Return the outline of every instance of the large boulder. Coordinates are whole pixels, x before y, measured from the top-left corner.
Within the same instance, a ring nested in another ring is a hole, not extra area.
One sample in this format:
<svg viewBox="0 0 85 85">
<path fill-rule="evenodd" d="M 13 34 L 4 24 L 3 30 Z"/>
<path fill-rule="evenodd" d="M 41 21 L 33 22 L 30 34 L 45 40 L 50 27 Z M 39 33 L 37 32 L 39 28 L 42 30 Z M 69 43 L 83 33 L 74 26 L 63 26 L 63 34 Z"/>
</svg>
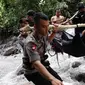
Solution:
<svg viewBox="0 0 85 85">
<path fill-rule="evenodd" d="M 71 66 L 69 73 L 70 71 L 70 76 L 73 80 L 74 79 L 79 82 L 84 82 L 85 84 L 85 61 L 83 61 L 79 60 L 81 61 L 76 61 L 72 63 L 72 68 Z"/>
<path fill-rule="evenodd" d="M 78 62 L 73 62 L 72 64 L 72 68 L 76 68 L 80 66 L 81 64 L 81 62 L 76 61 Z"/>
<path fill-rule="evenodd" d="M 17 47 L 13 46 L 12 46 L 10 47 L 9 47 L 5 49 L 4 50 L 3 56 L 4 54 L 4 56 L 8 56 L 12 54 L 16 54 L 20 52 Z"/>
</svg>

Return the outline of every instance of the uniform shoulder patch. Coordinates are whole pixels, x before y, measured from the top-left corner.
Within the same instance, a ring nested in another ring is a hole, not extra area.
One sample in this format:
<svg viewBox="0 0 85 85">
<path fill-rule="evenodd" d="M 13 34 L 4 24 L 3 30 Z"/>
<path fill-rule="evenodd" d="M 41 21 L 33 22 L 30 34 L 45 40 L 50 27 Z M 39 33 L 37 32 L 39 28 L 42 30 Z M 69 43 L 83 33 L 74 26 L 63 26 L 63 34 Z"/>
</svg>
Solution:
<svg viewBox="0 0 85 85">
<path fill-rule="evenodd" d="M 32 43 L 31 49 L 34 50 L 36 50 L 37 47 L 36 44 Z"/>
</svg>

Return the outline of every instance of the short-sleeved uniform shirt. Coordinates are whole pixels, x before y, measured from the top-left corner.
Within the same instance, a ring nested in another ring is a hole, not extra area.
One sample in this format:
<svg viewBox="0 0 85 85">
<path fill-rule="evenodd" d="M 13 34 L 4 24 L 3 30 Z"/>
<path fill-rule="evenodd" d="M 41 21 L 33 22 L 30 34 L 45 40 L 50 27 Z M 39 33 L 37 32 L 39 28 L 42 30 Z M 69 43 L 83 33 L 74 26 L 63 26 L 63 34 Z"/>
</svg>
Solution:
<svg viewBox="0 0 85 85">
<path fill-rule="evenodd" d="M 35 72 L 37 71 L 33 68 L 32 67 L 32 62 L 37 60 L 41 60 L 40 61 L 44 59 L 43 55 L 45 54 L 46 49 L 49 42 L 48 41 L 48 36 L 45 36 L 43 37 L 39 35 L 38 37 L 33 36 L 33 33 L 31 34 L 26 38 L 26 42 L 24 44 L 24 53 L 23 62 L 23 66 L 25 73 L 26 74 L 30 74 Z"/>
<path fill-rule="evenodd" d="M 24 43 L 26 38 L 25 38 L 20 35 L 18 37 L 18 41 L 22 48 L 24 47 Z"/>
</svg>

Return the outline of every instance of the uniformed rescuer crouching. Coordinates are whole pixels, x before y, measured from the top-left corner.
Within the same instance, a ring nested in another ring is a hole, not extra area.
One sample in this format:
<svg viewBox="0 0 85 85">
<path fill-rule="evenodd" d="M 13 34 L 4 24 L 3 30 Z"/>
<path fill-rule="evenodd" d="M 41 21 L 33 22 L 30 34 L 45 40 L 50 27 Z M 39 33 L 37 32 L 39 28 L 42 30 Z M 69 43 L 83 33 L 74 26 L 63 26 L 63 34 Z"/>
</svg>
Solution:
<svg viewBox="0 0 85 85">
<path fill-rule="evenodd" d="M 32 33 L 28 36 L 27 36 L 26 40 L 24 44 L 24 53 L 23 62 L 24 74 L 27 79 L 27 80 L 31 81 L 36 85 L 63 85 L 61 77 L 49 66 L 49 62 L 47 62 L 47 56 L 45 54 L 47 45 L 49 45 L 47 44 L 51 42 L 54 37 L 58 29 L 57 30 L 57 26 L 54 26 L 54 28 L 52 33 L 49 37 L 48 34 L 49 21 L 47 15 L 46 15 L 43 13 L 39 12 L 35 14 L 34 19 L 34 32 Z"/>
</svg>

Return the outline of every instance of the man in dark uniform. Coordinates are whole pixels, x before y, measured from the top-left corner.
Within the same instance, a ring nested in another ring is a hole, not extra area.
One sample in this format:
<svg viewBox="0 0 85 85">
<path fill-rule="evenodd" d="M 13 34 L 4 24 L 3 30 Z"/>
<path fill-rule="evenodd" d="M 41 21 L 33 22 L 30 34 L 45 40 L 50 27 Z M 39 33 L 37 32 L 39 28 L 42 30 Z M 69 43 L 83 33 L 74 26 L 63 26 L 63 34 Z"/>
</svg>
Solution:
<svg viewBox="0 0 85 85">
<path fill-rule="evenodd" d="M 36 85 L 63 85 L 62 80 L 58 74 L 49 66 L 49 64 L 46 59 L 47 59 L 47 55 L 46 57 L 45 54 L 47 46 L 49 43 L 54 37 L 57 31 L 57 27 L 55 25 L 52 33 L 49 37 L 48 34 L 48 30 L 49 22 L 48 17 L 44 14 L 40 12 L 39 12 L 35 14 L 34 19 L 34 32 L 26 38 L 26 42 L 24 44 L 24 53 L 23 62 L 24 74 L 26 78 L 30 81 L 31 81 Z"/>
<path fill-rule="evenodd" d="M 80 2 L 78 5 L 78 14 L 74 17 L 72 21 L 74 25 L 75 24 L 85 23 L 85 7 L 83 2 Z M 82 35 L 82 33 L 85 29 L 85 27 L 77 27 L 79 28 L 75 28 L 75 34 L 80 34 L 81 37 Z M 83 32 L 83 34 L 84 34 L 84 33 Z"/>
<path fill-rule="evenodd" d="M 28 10 L 27 15 L 27 17 L 29 24 L 31 27 L 34 26 L 34 19 L 33 19 L 36 12 L 33 10 Z"/>
<path fill-rule="evenodd" d="M 20 33 L 18 37 L 18 41 L 22 48 L 24 47 L 24 43 L 26 38 L 30 33 L 30 29 L 29 25 L 27 25 L 19 29 Z"/>
<path fill-rule="evenodd" d="M 21 51 L 22 53 L 24 48 L 24 43 L 27 36 L 31 33 L 30 28 L 30 26 L 29 25 L 25 25 L 25 26 L 19 29 L 20 34 L 19 35 L 17 38 L 19 44 L 17 45 L 18 47 Z M 17 70 L 17 75 L 23 74 L 24 72 L 23 67 L 22 69 L 22 65 L 20 65 Z"/>
</svg>

